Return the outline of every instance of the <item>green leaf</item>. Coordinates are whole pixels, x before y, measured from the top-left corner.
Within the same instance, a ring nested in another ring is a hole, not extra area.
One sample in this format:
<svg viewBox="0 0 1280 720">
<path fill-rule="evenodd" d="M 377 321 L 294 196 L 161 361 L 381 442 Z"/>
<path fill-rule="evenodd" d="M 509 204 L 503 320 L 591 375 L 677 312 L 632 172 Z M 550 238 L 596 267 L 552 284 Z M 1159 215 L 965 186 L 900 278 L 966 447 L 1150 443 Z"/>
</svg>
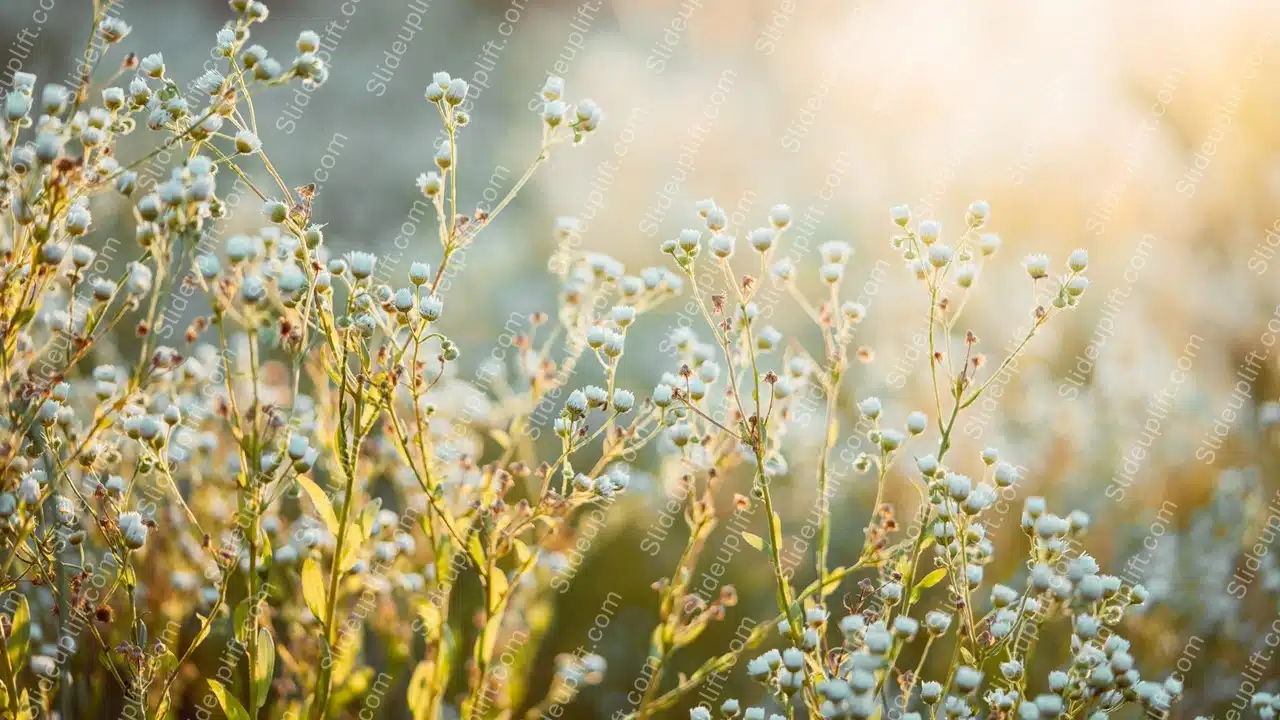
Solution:
<svg viewBox="0 0 1280 720">
<path fill-rule="evenodd" d="M 200 627 L 187 652 L 190 652 L 200 645 L 207 637 L 210 633 L 212 628 L 212 623 L 209 617 L 197 613 L 196 616 L 200 623 Z M 216 606 L 213 610 L 216 610 Z"/>
<path fill-rule="evenodd" d="M 427 715 L 430 683 L 433 665 L 427 659 L 419 662 L 415 668 L 410 680 L 407 692 L 407 701 L 414 720 L 423 720 Z"/>
<path fill-rule="evenodd" d="M 10 633 L 6 639 L 6 650 L 10 666 L 15 674 L 19 672 L 25 664 L 28 653 L 31 627 L 29 609 L 26 597 L 18 594 L 18 603 L 13 614 Z"/>
<path fill-rule="evenodd" d="M 33 305 L 19 311 L 13 318 L 12 325 L 20 329 L 30 322 L 34 316 L 35 312 L 35 306 Z"/>
<path fill-rule="evenodd" d="M 262 708 L 266 701 L 274 673 L 275 657 L 276 657 L 274 640 L 269 630 L 263 626 L 258 629 L 257 656 L 255 666 L 255 674 L 252 680 L 252 690 L 253 704 L 256 710 Z"/>
<path fill-rule="evenodd" d="M 772 547 L 780 550 L 783 546 L 782 525 L 780 518 L 777 512 L 772 513 L 773 522 L 771 529 L 771 537 Z"/>
<path fill-rule="evenodd" d="M 235 638 L 243 645 L 248 645 L 247 635 L 249 610 L 250 608 L 250 598 L 245 597 L 235 608 L 233 614 L 233 629 Z"/>
<path fill-rule="evenodd" d="M 210 679 L 208 682 L 222 710 L 229 720 L 250 720 L 249 714 L 237 699 L 219 681 Z"/>
<path fill-rule="evenodd" d="M 31 702 L 28 690 L 25 688 L 21 690 L 16 717 L 16 720 L 35 720 Z"/>
<path fill-rule="evenodd" d="M 339 535 L 339 524 L 330 500 L 323 490 L 309 477 L 304 475 L 298 475 L 297 479 L 300 485 L 310 498 L 318 513 L 328 529 L 335 536 Z"/>
<path fill-rule="evenodd" d="M 323 575 L 317 562 L 309 557 L 304 561 L 301 574 L 303 597 L 309 609 L 321 624 L 325 623 L 326 596 Z"/>
<path fill-rule="evenodd" d="M 912 605 L 917 601 L 924 590 L 934 586 L 943 579 L 947 573 L 946 568 L 937 568 L 919 581 L 916 584 L 911 590 L 910 595 L 910 601 Z"/>
<path fill-rule="evenodd" d="M 365 636 L 365 630 L 363 626 L 359 629 L 345 634 L 341 634 L 332 650 L 330 658 L 332 664 L 331 668 L 332 684 L 336 687 L 345 684 L 347 680 L 357 668 L 357 660 L 363 657 L 363 651 Z"/>
<path fill-rule="evenodd" d="M 764 542 L 761 537 L 753 533 L 746 531 L 742 531 L 741 533 L 744 540 L 753 548 L 758 551 L 764 551 Z"/>
<path fill-rule="evenodd" d="M 161 678 L 167 678 L 169 674 L 177 669 L 179 662 L 178 658 L 174 652 L 167 650 L 155 658 L 154 663 L 154 670 L 156 675 Z"/>
<path fill-rule="evenodd" d="M 340 573 L 345 573 L 353 567 L 359 558 L 360 551 L 368 537 L 365 531 L 365 527 L 361 525 L 357 525 L 350 528 L 353 534 L 348 537 L 344 545 L 343 554 L 339 566 Z"/>
<path fill-rule="evenodd" d="M 916 584 L 915 589 L 920 590 L 927 589 L 939 583 L 945 576 L 948 571 L 944 568 L 938 568 L 931 572 L 923 578 Z"/>
<path fill-rule="evenodd" d="M 960 648 L 961 655 L 966 664 L 973 666 L 977 665 L 976 661 L 972 654 L 965 648 L 962 645 Z"/>
<path fill-rule="evenodd" d="M 522 566 L 529 562 L 531 557 L 531 553 L 526 542 L 517 538 L 510 541 L 518 562 Z"/>
<path fill-rule="evenodd" d="M 511 436 L 503 430 L 495 428 L 490 430 L 490 435 L 499 446 L 505 450 L 511 446 Z"/>
<path fill-rule="evenodd" d="M 470 557 L 477 567 L 482 568 L 486 566 L 485 553 L 483 547 L 477 534 L 471 534 L 468 540 L 468 549 Z"/>
<path fill-rule="evenodd" d="M 381 508 L 381 502 L 380 498 L 374 498 L 366 504 L 361 514 L 359 523 L 362 531 L 365 538 L 372 536 L 376 518 Z"/>
<path fill-rule="evenodd" d="M 490 613 L 494 613 L 500 609 L 496 605 L 501 602 L 503 597 L 506 593 L 509 586 L 509 582 L 504 570 L 495 566 L 492 571 L 488 574 L 488 584 L 489 590 L 488 594 L 495 606 L 489 608 Z M 499 618 L 502 613 L 498 613 Z"/>
<path fill-rule="evenodd" d="M 264 529 L 260 535 L 259 541 L 261 555 L 258 562 L 258 566 L 259 570 L 269 570 L 274 564 L 274 549 L 269 536 Z"/>
</svg>

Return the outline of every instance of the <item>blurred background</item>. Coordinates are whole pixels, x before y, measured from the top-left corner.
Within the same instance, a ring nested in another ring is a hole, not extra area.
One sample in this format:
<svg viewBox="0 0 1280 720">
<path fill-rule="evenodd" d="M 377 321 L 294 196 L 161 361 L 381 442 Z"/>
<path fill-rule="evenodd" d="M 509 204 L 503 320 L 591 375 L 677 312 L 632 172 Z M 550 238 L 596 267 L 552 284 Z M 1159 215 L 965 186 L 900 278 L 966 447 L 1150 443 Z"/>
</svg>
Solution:
<svg viewBox="0 0 1280 720">
<path fill-rule="evenodd" d="M 466 196 L 484 207 L 513 184 L 536 154 L 540 120 L 529 108 L 547 73 L 565 76 L 567 100 L 592 98 L 606 110 L 606 123 L 584 147 L 561 149 L 471 252 L 451 282 L 445 325 L 473 366 L 484 358 L 510 314 L 555 309 L 557 280 L 546 268 L 556 216 L 579 217 L 582 249 L 612 254 L 631 269 L 664 263 L 658 244 L 694 222 L 693 201 L 709 196 L 727 209 L 739 234 L 764 223 L 771 204 L 791 204 L 798 226 L 784 246 L 816 300 L 817 245 L 839 239 L 855 247 L 844 298 L 870 307 L 856 342 L 875 352 L 845 383 L 838 465 L 847 473 L 836 502 L 835 562 L 850 562 L 859 551 L 875 480 L 853 473 L 855 399 L 878 394 L 896 416 L 930 406 L 921 332 L 928 302 L 890 245 L 889 207 L 907 202 L 916 218 L 942 220 L 944 238 L 957 238 L 968 203 L 986 199 L 1004 247 L 980 279 L 964 320 L 991 359 L 1003 357 L 1030 319 L 1031 286 L 1019 264 L 1026 253 L 1047 252 L 1059 266 L 1076 246 L 1090 250 L 1092 286 L 1078 310 L 1061 316 L 1033 341 L 1025 358 L 963 422 L 956 461 L 977 471 L 979 449 L 992 445 L 1024 471 L 1002 527 L 994 528 L 1001 560 L 986 577 L 1020 584 L 1025 543 L 1016 522 L 1024 497 L 1043 494 L 1056 512 L 1086 509 L 1095 523 L 1084 544 L 1107 571 L 1149 586 L 1154 599 L 1127 627 L 1145 677 L 1179 674 L 1188 688 L 1176 717 L 1224 710 L 1246 680 L 1279 690 L 1280 657 L 1249 665 L 1280 612 L 1279 544 L 1280 474 L 1276 335 L 1280 333 L 1280 6 L 1273 2 L 879 2 L 872 0 L 593 0 L 581 4 L 543 0 L 276 0 L 254 40 L 283 53 L 303 27 L 319 31 L 333 67 L 329 82 L 311 94 L 291 90 L 264 95 L 257 105 L 264 145 L 288 183 L 320 185 L 315 211 L 332 245 L 394 253 L 397 234 L 409 237 L 403 260 L 440 260 L 433 230 L 413 225 L 414 177 L 430 168 L 439 117 L 421 96 L 433 70 L 447 70 L 478 88 L 458 156 Z M 656 492 L 630 494 L 616 505 L 561 604 L 538 665 L 545 684 L 555 654 L 590 645 L 610 662 L 606 680 L 565 710 L 564 717 L 599 717 L 625 707 L 657 612 L 649 583 L 669 574 L 684 539 L 679 521 L 656 556 L 641 548 L 667 500 Z M 7 86 L 15 63 L 43 78 L 67 76 L 88 32 L 87 0 L 7 0 L 0 4 L 0 38 Z M 164 53 L 172 77 L 194 79 L 228 11 L 223 0 L 125 0 L 122 16 L 135 27 L 125 49 Z M 727 646 L 742 618 L 771 615 L 770 575 L 747 551 L 728 564 L 743 602 L 675 665 L 685 672 Z M 628 348 L 623 383 L 642 391 L 676 366 L 660 348 L 683 300 L 642 322 Z M 820 417 L 791 432 L 785 523 L 798 528 L 812 505 Z M 808 322 L 784 297 L 772 306 L 770 322 L 787 331 Z M 257 202 L 249 200 L 228 220 L 230 232 L 258 227 Z M 601 643 L 587 640 L 604 602 L 611 608 Z M 749 688 L 740 667 L 727 680 L 721 698 Z M 706 562 L 723 544 L 727 522 L 710 541 Z M 1042 653 L 1041 678 L 1064 652 Z M 1065 646 L 1068 630 L 1061 628 L 1041 641 Z"/>
</svg>

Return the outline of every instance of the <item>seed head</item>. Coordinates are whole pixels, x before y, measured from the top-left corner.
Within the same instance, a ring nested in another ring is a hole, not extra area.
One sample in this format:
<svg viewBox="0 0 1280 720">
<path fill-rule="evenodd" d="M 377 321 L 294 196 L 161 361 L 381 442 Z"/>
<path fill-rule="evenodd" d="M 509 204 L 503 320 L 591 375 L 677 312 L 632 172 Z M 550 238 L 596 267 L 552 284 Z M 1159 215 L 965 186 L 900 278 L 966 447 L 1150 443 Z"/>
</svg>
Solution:
<svg viewBox="0 0 1280 720">
<path fill-rule="evenodd" d="M 423 173 L 418 176 L 416 182 L 417 186 L 424 196 L 430 197 L 434 197 L 441 191 L 443 183 L 442 179 L 439 173 L 434 171 L 427 173 Z"/>
<path fill-rule="evenodd" d="M 142 548 L 145 544 L 149 529 L 138 512 L 122 512 L 117 519 L 117 523 L 126 546 L 131 549 L 136 550 Z"/>
<path fill-rule="evenodd" d="M 317 51 L 319 47 L 320 41 L 318 34 L 310 30 L 302 30 L 299 35 L 296 42 L 296 48 L 301 53 L 313 53 Z"/>
<path fill-rule="evenodd" d="M 616 389 L 613 395 L 612 402 L 614 407 L 618 412 L 623 413 L 629 412 L 634 407 L 635 401 L 635 397 L 633 393 L 629 391 L 621 389 Z"/>
<path fill-rule="evenodd" d="M 966 219 L 969 226 L 973 228 L 980 227 L 986 223 L 989 215 L 989 204 L 984 201 L 976 201 L 970 204 L 966 214 Z"/>
<path fill-rule="evenodd" d="M 148 77 L 155 78 L 161 78 L 164 76 L 165 66 L 163 57 L 161 53 L 153 53 L 142 58 L 139 63 L 139 69 L 142 74 Z"/>
<path fill-rule="evenodd" d="M 941 231 L 941 222 L 934 220 L 924 220 L 919 223 L 918 232 L 919 237 L 922 243 L 929 245 L 935 242 L 939 239 Z"/>
<path fill-rule="evenodd" d="M 948 264 L 954 255 L 954 249 L 944 244 L 938 243 L 930 246 L 928 250 L 928 256 L 930 264 L 936 268 L 941 268 Z"/>
<path fill-rule="evenodd" d="M 376 256 L 371 253 L 360 251 L 352 251 L 346 255 L 353 278 L 359 280 L 369 278 L 373 273 L 377 262 Z"/>
<path fill-rule="evenodd" d="M 558 127 L 564 121 L 567 108 L 566 104 L 560 100 L 552 100 L 544 103 L 542 111 L 542 116 L 543 120 L 549 127 L 554 128 Z"/>
<path fill-rule="evenodd" d="M 445 101 L 449 104 L 455 106 L 461 104 L 466 98 L 469 91 L 469 87 L 467 82 L 460 78 L 453 78 L 449 83 L 444 96 Z"/>
<path fill-rule="evenodd" d="M 1044 254 L 1033 254 L 1027 256 L 1024 261 L 1024 266 L 1029 276 L 1034 280 L 1038 280 L 1047 276 L 1047 272 L 1050 261 L 1049 257 Z"/>
<path fill-rule="evenodd" d="M 751 231 L 748 236 L 748 240 L 756 250 L 762 253 L 768 252 L 772 248 L 776 234 L 775 229 L 762 227 Z"/>
<path fill-rule="evenodd" d="M 877 419 L 880 415 L 882 406 L 880 401 L 877 397 L 871 396 L 859 402 L 858 407 L 862 415 L 872 420 Z"/>
<path fill-rule="evenodd" d="M 783 204 L 776 204 L 771 208 L 769 217 L 771 222 L 775 228 L 782 230 L 788 227 L 792 220 L 792 212 L 790 206 Z"/>
<path fill-rule="evenodd" d="M 261 142 L 257 136 L 248 130 L 241 130 L 235 137 L 235 146 L 238 153 L 245 154 L 252 154 L 258 152 L 261 148 Z"/>
<path fill-rule="evenodd" d="M 436 295 L 431 295 L 422 299 L 419 303 L 419 312 L 424 319 L 433 322 L 437 320 L 441 317 L 443 309 L 443 299 Z"/>
<path fill-rule="evenodd" d="M 1082 272 L 1087 268 L 1088 262 L 1088 252 L 1083 249 L 1076 249 L 1070 255 L 1068 259 L 1068 265 L 1073 272 Z"/>
<path fill-rule="evenodd" d="M 542 98 L 547 101 L 560 100 L 564 90 L 564 82 L 563 78 L 553 75 L 549 75 L 544 83 L 543 87 L 540 92 Z"/>
</svg>

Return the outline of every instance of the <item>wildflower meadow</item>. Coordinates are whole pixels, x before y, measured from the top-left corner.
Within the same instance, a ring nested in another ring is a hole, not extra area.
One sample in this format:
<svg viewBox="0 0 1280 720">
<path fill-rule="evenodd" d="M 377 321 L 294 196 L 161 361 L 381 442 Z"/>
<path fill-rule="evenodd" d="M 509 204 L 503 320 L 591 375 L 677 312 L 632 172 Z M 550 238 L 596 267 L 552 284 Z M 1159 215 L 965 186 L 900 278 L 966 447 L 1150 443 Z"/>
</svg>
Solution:
<svg viewBox="0 0 1280 720">
<path fill-rule="evenodd" d="M 843 43 L 841 32 L 903 12 L 921 27 L 966 30 L 969 10 L 669 1 L 581 4 L 233 0 L 183 8 L 131 0 L 20 0 L 0 91 L 0 718 L 527 720 L 543 719 L 1273 718 L 1280 711 L 1280 299 L 1267 276 L 1280 228 L 1274 122 L 1275 11 L 1247 6 L 1222 11 L 1256 41 L 1227 43 L 1223 20 L 1197 52 L 1166 67 L 1143 64 L 1084 40 L 1055 56 L 1106 100 L 1048 87 L 1044 114 L 1021 123 L 1040 79 L 1007 97 L 975 74 L 946 81 L 976 113 L 930 108 L 912 49 L 944 40 L 900 26 Z M 996 172 L 970 171 L 969 156 L 990 166 L 1005 123 L 1019 139 Z M 477 53 L 443 51 L 474 19 L 487 39 Z M 832 40 L 825 68 L 800 61 L 805 40 Z M 1011 24 L 1075 25 L 1040 8 Z M 1093 201 L 1044 191 L 1045 183 L 1091 189 Z M 918 63 L 946 74 L 948 58 L 921 54 Z M 1087 128 L 1125 128 L 1124 147 Z M 1234 81 L 1207 83 L 1209 57 Z"/>
</svg>

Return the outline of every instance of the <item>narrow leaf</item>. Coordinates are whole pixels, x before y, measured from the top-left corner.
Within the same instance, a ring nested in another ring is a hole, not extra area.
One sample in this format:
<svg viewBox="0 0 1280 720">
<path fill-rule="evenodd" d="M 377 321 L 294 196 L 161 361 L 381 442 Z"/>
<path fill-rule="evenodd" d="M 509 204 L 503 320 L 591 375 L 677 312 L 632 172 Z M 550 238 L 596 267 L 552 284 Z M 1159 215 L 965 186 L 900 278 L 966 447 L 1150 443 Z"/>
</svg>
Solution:
<svg viewBox="0 0 1280 720">
<path fill-rule="evenodd" d="M 249 714 L 238 700 L 219 681 L 210 679 L 208 682 L 222 710 L 229 720 L 249 720 Z"/>
<path fill-rule="evenodd" d="M 10 666 L 15 674 L 21 670 L 25 663 L 28 653 L 29 640 L 31 628 L 29 608 L 25 596 L 18 595 L 18 603 L 12 618 L 11 627 L 6 646 Z"/>
<path fill-rule="evenodd" d="M 35 720 L 29 693 L 25 687 L 21 692 L 16 716 L 16 720 Z"/>
<path fill-rule="evenodd" d="M 249 627 L 248 621 L 250 606 L 250 599 L 246 597 L 235 608 L 233 614 L 233 628 L 235 637 L 242 645 L 247 645 L 247 631 Z"/>
<path fill-rule="evenodd" d="M 430 698 L 429 691 L 433 666 L 428 660 L 422 660 L 416 666 L 409 682 L 407 693 L 407 701 L 414 720 L 420 720 L 426 717 Z"/>
<path fill-rule="evenodd" d="M 468 550 L 471 558 L 477 567 L 483 568 L 486 564 L 484 550 L 477 535 L 473 534 L 468 538 Z"/>
<path fill-rule="evenodd" d="M 782 528 L 782 524 L 779 516 L 777 512 L 773 512 L 773 522 L 771 534 L 772 547 L 780 549 L 783 547 Z"/>
<path fill-rule="evenodd" d="M 262 708 L 266 701 L 274 673 L 275 657 L 275 643 L 270 631 L 264 627 L 258 629 L 257 656 L 255 666 L 255 675 L 252 682 L 253 696 L 253 704 L 256 710 Z"/>
<path fill-rule="evenodd" d="M 750 546 L 758 551 L 764 551 L 764 543 L 761 537 L 753 533 L 746 531 L 741 532 L 743 538 Z"/>
<path fill-rule="evenodd" d="M 309 477 L 305 475 L 298 475 L 297 479 L 300 485 L 310 498 L 318 513 L 328 529 L 335 537 L 339 532 L 339 524 L 330 500 L 323 490 Z"/>
<path fill-rule="evenodd" d="M 317 562 L 312 558 L 308 557 L 304 562 L 301 573 L 303 597 L 308 607 L 319 622 L 323 624 L 325 620 L 326 596 L 323 575 Z"/>
<path fill-rule="evenodd" d="M 947 572 L 946 568 L 937 568 L 924 577 L 916 584 L 915 589 L 920 590 L 927 589 L 939 583 L 945 576 Z"/>
<path fill-rule="evenodd" d="M 517 558 L 517 562 L 523 566 L 529 562 L 531 554 L 527 544 L 523 540 L 517 539 L 513 539 L 511 543 Z"/>
</svg>

